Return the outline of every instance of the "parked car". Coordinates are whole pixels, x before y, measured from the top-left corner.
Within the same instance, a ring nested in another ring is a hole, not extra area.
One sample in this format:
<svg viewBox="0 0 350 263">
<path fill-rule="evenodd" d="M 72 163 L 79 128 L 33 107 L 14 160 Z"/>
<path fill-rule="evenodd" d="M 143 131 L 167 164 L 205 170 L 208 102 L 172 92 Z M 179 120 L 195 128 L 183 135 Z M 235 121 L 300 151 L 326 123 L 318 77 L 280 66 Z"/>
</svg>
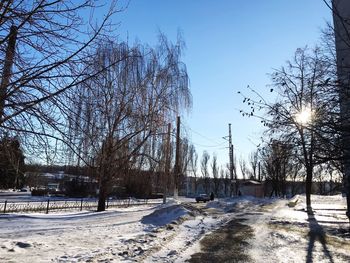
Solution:
<svg viewBox="0 0 350 263">
<path fill-rule="evenodd" d="M 208 201 L 210 201 L 210 196 L 206 194 L 201 194 L 199 195 L 195 198 L 195 199 L 197 203 L 200 202 L 204 202 L 204 203 Z"/>
</svg>

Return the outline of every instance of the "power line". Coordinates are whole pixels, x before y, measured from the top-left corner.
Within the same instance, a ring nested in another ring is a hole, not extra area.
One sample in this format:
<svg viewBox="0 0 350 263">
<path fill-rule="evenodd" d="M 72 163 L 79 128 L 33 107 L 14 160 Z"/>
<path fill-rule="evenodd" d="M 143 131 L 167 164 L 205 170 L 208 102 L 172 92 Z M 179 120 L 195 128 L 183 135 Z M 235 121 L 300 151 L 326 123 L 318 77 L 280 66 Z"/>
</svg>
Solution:
<svg viewBox="0 0 350 263">
<path fill-rule="evenodd" d="M 216 144 L 214 145 L 221 145 L 226 142 L 220 143 L 219 143 L 213 139 L 210 138 L 194 130 L 188 126 L 188 130 L 189 129 L 194 133 L 205 139 L 214 143 Z"/>
<path fill-rule="evenodd" d="M 223 145 L 224 144 L 226 143 L 224 142 L 220 144 L 214 145 L 204 145 L 197 143 L 193 142 L 191 143 L 197 146 L 211 148 L 217 148 Z"/>
<path fill-rule="evenodd" d="M 208 137 L 193 129 L 186 123 L 187 124 L 183 124 L 183 128 L 184 126 L 192 132 L 206 140 L 215 144 L 211 145 L 206 145 L 198 143 L 192 141 L 192 145 L 193 144 L 197 146 L 208 148 L 218 148 L 225 144 L 226 142 L 224 141 L 220 143 L 218 142 L 214 139 Z M 183 123 L 185 122 L 183 121 L 182 121 Z M 220 150 L 222 149 L 221 147 Z"/>
</svg>

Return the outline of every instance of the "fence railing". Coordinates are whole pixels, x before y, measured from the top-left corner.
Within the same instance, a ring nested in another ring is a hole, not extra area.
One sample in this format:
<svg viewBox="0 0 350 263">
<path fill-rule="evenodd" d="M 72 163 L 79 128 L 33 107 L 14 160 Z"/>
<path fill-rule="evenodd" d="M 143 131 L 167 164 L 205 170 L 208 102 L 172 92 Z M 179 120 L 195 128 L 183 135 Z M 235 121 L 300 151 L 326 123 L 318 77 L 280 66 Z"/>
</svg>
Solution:
<svg viewBox="0 0 350 263">
<path fill-rule="evenodd" d="M 42 212 L 49 213 L 50 211 L 69 210 L 96 210 L 98 205 L 98 200 L 85 199 L 67 200 L 60 200 L 46 199 L 48 200 L 36 201 L 22 201 L 18 202 L 14 201 L 0 201 L 0 213 L 7 213 L 30 212 Z M 126 199 L 120 199 L 106 200 L 106 209 L 113 207 L 126 207 L 139 205 L 152 204 L 159 204 L 162 202 L 158 199 L 139 199 L 130 198 Z"/>
</svg>

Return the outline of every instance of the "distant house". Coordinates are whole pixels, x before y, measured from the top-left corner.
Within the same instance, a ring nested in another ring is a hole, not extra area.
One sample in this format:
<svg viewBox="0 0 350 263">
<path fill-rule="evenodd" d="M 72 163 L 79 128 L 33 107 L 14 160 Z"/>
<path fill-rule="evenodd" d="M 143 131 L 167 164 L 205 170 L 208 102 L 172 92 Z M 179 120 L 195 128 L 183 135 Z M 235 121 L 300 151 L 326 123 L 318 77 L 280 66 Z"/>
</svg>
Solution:
<svg viewBox="0 0 350 263">
<path fill-rule="evenodd" d="M 63 192 L 70 195 L 77 193 L 79 196 L 92 195 L 96 194 L 98 187 L 98 182 L 94 179 L 87 176 L 78 175 L 66 174 L 62 171 L 54 173 L 30 172 L 26 172 L 25 176 L 27 185 L 32 189 L 45 189 L 51 192 Z"/>
<path fill-rule="evenodd" d="M 262 183 L 258 181 L 252 180 L 241 180 L 239 184 L 239 190 L 242 195 L 249 196 L 259 197 L 264 197 L 264 187 Z"/>
</svg>

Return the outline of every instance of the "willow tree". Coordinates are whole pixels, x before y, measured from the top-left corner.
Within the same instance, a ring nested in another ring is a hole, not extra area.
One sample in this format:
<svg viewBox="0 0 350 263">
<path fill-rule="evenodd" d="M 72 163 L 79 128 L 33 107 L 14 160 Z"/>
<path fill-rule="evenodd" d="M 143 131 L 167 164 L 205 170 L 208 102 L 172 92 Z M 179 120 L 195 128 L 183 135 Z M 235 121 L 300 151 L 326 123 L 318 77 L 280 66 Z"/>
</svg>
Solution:
<svg viewBox="0 0 350 263">
<path fill-rule="evenodd" d="M 71 111 L 69 115 L 69 124 L 70 128 L 68 136 L 71 146 L 75 148 L 76 162 L 82 161 L 95 168 L 98 176 L 99 184 L 99 198 L 98 211 L 105 211 L 105 201 L 113 186 L 126 172 L 131 170 L 138 159 L 144 156 L 146 143 L 152 143 L 154 136 L 164 129 L 165 125 L 175 113 L 191 105 L 191 99 L 186 68 L 181 59 L 182 43 L 180 37 L 175 45 L 169 42 L 164 35 L 160 35 L 158 45 L 153 48 L 147 45 L 137 44 L 130 46 L 126 43 L 117 43 L 107 40 L 101 42 L 99 47 L 91 54 L 86 64 L 87 70 L 84 74 L 93 76 L 81 84 L 78 90 L 71 94 Z"/>
</svg>

